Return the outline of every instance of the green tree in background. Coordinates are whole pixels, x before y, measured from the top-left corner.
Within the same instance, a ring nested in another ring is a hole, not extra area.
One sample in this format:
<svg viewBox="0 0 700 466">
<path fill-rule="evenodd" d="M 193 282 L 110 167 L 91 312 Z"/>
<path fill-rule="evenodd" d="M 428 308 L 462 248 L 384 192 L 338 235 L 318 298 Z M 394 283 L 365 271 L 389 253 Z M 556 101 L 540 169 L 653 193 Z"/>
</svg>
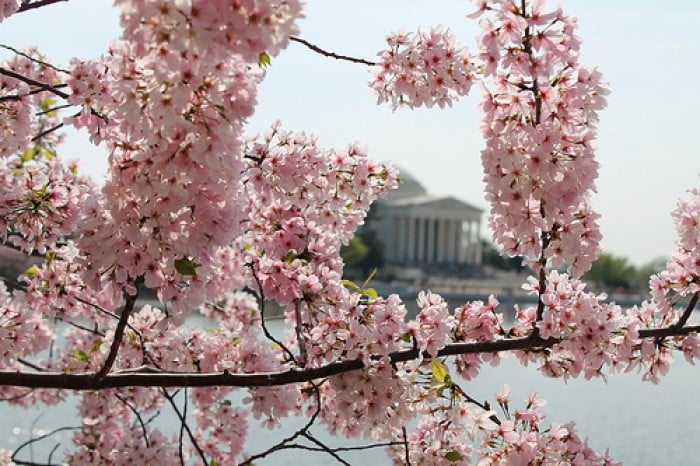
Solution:
<svg viewBox="0 0 700 466">
<path fill-rule="evenodd" d="M 372 208 L 367 214 L 364 225 L 360 228 L 347 246 L 343 246 L 340 253 L 343 260 L 347 267 L 360 272 L 360 276 L 355 278 L 366 277 L 374 269 L 380 270 L 384 265 L 384 244 L 372 227 L 372 223 L 380 218 L 376 208 Z M 352 276 L 352 272 L 346 269 L 346 275 Z"/>
<path fill-rule="evenodd" d="M 638 283 L 638 271 L 633 265 L 629 263 L 627 258 L 615 256 L 609 253 L 601 253 L 597 260 L 593 264 L 591 270 L 586 273 L 583 278 L 588 281 L 596 283 L 600 287 L 610 290 L 616 290 L 631 291 L 637 287 Z"/>
</svg>

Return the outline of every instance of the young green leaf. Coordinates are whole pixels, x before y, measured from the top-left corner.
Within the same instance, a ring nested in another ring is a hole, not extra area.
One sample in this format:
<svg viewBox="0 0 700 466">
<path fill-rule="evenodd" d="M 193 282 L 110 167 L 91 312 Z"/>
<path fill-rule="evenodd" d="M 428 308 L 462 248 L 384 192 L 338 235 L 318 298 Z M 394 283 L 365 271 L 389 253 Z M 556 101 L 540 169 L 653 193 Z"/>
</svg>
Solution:
<svg viewBox="0 0 700 466">
<path fill-rule="evenodd" d="M 373 288 L 368 288 L 361 290 L 361 294 L 371 299 L 377 299 L 378 295 L 377 291 Z"/>
<path fill-rule="evenodd" d="M 187 257 L 183 257 L 183 258 L 175 260 L 175 263 L 174 263 L 176 271 L 182 275 L 189 276 L 196 276 L 196 268 L 202 264 L 198 264 L 191 258 Z"/>
<path fill-rule="evenodd" d="M 431 361 L 431 368 L 433 377 L 440 383 L 444 383 L 448 374 L 447 368 L 437 359 L 433 358 Z"/>
<path fill-rule="evenodd" d="M 360 288 L 360 286 L 358 285 L 353 281 L 345 279 L 344 279 L 340 281 L 340 284 L 347 287 L 355 290 L 359 290 Z"/>
<path fill-rule="evenodd" d="M 261 52 L 259 55 L 258 63 L 260 67 L 265 68 L 269 66 L 271 66 L 271 57 L 265 52 Z"/>
<path fill-rule="evenodd" d="M 452 450 L 444 455 L 444 458 L 449 461 L 454 463 L 463 460 L 463 456 L 458 452 L 454 450 Z"/>
</svg>

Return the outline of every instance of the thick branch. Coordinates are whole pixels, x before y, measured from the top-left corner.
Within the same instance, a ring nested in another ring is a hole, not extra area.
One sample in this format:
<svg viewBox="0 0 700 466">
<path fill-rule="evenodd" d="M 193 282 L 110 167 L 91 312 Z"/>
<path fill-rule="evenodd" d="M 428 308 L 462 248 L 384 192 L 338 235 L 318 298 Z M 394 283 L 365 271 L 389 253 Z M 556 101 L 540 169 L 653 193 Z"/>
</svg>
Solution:
<svg viewBox="0 0 700 466">
<path fill-rule="evenodd" d="M 361 369 L 365 367 L 360 359 L 335 362 L 319 367 L 264 373 L 242 374 L 232 374 L 227 371 L 222 373 L 170 372 L 159 372 L 151 368 L 146 368 L 142 371 L 130 370 L 108 374 L 101 378 L 97 378 L 94 373 L 79 374 L 56 372 L 33 373 L 0 371 L 0 386 L 19 386 L 33 388 L 84 390 L 97 390 L 109 388 L 142 386 L 157 387 L 202 387 L 225 386 L 245 387 L 276 386 L 310 381 Z M 481 342 L 457 343 L 449 345 L 439 351 L 437 356 L 450 356 L 463 354 L 492 353 L 515 350 L 538 350 L 554 346 L 562 340 L 556 339 L 544 339 L 537 337 L 523 337 Z M 639 338 L 660 338 L 686 335 L 700 332 L 700 324 L 681 328 L 665 327 L 654 329 L 644 329 L 639 331 Z M 390 359 L 392 363 L 404 362 L 416 359 L 420 355 L 417 350 L 412 349 L 390 353 Z M 424 353 L 423 358 L 429 358 L 430 354 Z"/>
<path fill-rule="evenodd" d="M 370 66 L 376 66 L 378 63 L 362 59 L 344 55 L 340 55 L 323 49 L 301 38 L 293 36 L 289 38 L 291 41 L 299 43 L 305 46 L 311 50 L 324 56 L 340 60 L 348 61 L 354 63 L 362 64 Z"/>
</svg>

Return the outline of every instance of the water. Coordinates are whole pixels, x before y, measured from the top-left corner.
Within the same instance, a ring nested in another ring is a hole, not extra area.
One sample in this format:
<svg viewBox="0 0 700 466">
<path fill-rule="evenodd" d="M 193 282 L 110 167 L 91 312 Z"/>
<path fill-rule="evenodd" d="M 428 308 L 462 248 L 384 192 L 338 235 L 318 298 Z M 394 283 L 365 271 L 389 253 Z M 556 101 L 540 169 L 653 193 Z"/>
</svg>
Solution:
<svg viewBox="0 0 700 466">
<path fill-rule="evenodd" d="M 493 400 L 493 394 L 505 383 L 510 384 L 513 406 L 518 406 L 534 388 L 548 403 L 544 409 L 549 422 L 563 423 L 572 420 L 577 423 L 579 434 L 588 438 L 591 445 L 598 450 L 609 448 L 613 457 L 629 465 L 646 465 L 697 464 L 697 440 L 700 436 L 700 368 L 688 364 L 681 356 L 673 362 L 669 373 L 658 386 L 642 382 L 637 374 L 612 376 L 606 385 L 602 380 L 586 381 L 582 379 L 566 382 L 542 378 L 533 367 L 522 368 L 514 359 L 504 359 L 498 367 L 484 366 L 477 380 L 461 383 L 462 387 L 473 397 L 479 400 Z M 0 448 L 13 449 L 30 437 L 30 432 L 37 436 L 62 426 L 79 424 L 75 416 L 74 402 L 70 401 L 53 408 L 24 410 L 0 404 Z M 295 450 L 285 450 L 258 461 L 255 465 L 268 466 L 298 465 L 302 460 L 305 466 L 317 466 L 332 464 L 334 460 L 325 454 Z M 271 431 L 253 426 L 246 447 L 251 454 L 261 451 L 293 432 L 301 424 L 301 420 L 290 420 L 279 430 Z M 62 443 L 54 458 L 60 458 L 64 447 L 70 448 L 71 431 L 57 434 L 33 446 L 34 461 L 45 462 L 48 453 L 56 443 Z M 390 464 L 382 448 L 373 450 L 341 454 L 349 463 L 380 465 Z M 349 442 L 329 437 L 318 427 L 311 431 L 331 446 L 364 445 L 369 442 L 362 440 Z M 161 425 L 178 425 L 172 415 L 166 415 L 157 422 Z M 272 322 L 272 327 L 278 332 L 281 328 L 281 322 Z M 30 455 L 28 448 L 22 458 L 28 459 Z"/>
</svg>

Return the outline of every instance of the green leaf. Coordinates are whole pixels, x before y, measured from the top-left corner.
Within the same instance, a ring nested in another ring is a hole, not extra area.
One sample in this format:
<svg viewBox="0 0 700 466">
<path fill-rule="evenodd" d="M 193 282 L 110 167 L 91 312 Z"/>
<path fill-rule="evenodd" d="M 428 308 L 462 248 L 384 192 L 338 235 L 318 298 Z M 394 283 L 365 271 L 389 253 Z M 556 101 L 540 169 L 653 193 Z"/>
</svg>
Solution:
<svg viewBox="0 0 700 466">
<path fill-rule="evenodd" d="M 38 271 L 37 267 L 33 265 L 31 266 L 25 270 L 23 274 L 28 278 L 30 278 L 30 279 L 34 277 Z"/>
<path fill-rule="evenodd" d="M 444 455 L 444 458 L 451 462 L 455 462 L 463 460 L 463 456 L 458 452 L 454 450 L 452 450 Z"/>
<path fill-rule="evenodd" d="M 377 272 L 377 268 L 375 266 L 371 272 L 364 282 L 362 286 L 362 288 L 366 288 L 366 287 L 372 279 L 373 279 Z"/>
<path fill-rule="evenodd" d="M 23 162 L 27 162 L 33 159 L 34 155 L 35 155 L 36 151 L 34 147 L 30 147 L 20 156 L 20 160 Z"/>
<path fill-rule="evenodd" d="M 340 284 L 352 289 L 357 290 L 361 289 L 360 288 L 360 286 L 355 283 L 355 282 L 351 280 L 344 279 L 340 281 Z"/>
<path fill-rule="evenodd" d="M 219 462 L 214 458 L 213 457 L 210 461 L 209 466 L 219 466 Z"/>
<path fill-rule="evenodd" d="M 89 362 L 89 356 L 83 350 L 77 349 L 70 352 L 71 356 L 82 362 Z"/>
<path fill-rule="evenodd" d="M 196 268 L 201 266 L 201 264 L 197 264 L 193 259 L 188 257 L 183 257 L 185 258 L 177 259 L 174 264 L 176 271 L 182 275 L 189 276 L 196 276 Z"/>
<path fill-rule="evenodd" d="M 287 264 L 291 264 L 298 256 L 297 251 L 293 249 L 290 249 L 286 255 L 285 260 L 285 261 Z"/>
<path fill-rule="evenodd" d="M 50 251 L 46 253 L 45 260 L 46 267 L 49 267 L 54 259 L 55 259 L 57 254 L 55 252 L 51 251 Z"/>
<path fill-rule="evenodd" d="M 101 347 L 104 342 L 102 338 L 97 338 L 95 341 L 91 350 L 91 354 L 92 353 L 99 351 Z"/>
<path fill-rule="evenodd" d="M 447 368 L 437 359 L 433 358 L 431 361 L 431 368 L 433 377 L 439 382 L 444 383 L 448 374 Z"/>
<path fill-rule="evenodd" d="M 259 55 L 258 63 L 260 67 L 265 68 L 269 66 L 271 66 L 271 57 L 265 52 L 261 52 Z"/>
<path fill-rule="evenodd" d="M 378 298 L 378 294 L 376 290 L 373 288 L 366 288 L 361 291 L 361 294 L 364 295 L 373 300 Z"/>
</svg>

